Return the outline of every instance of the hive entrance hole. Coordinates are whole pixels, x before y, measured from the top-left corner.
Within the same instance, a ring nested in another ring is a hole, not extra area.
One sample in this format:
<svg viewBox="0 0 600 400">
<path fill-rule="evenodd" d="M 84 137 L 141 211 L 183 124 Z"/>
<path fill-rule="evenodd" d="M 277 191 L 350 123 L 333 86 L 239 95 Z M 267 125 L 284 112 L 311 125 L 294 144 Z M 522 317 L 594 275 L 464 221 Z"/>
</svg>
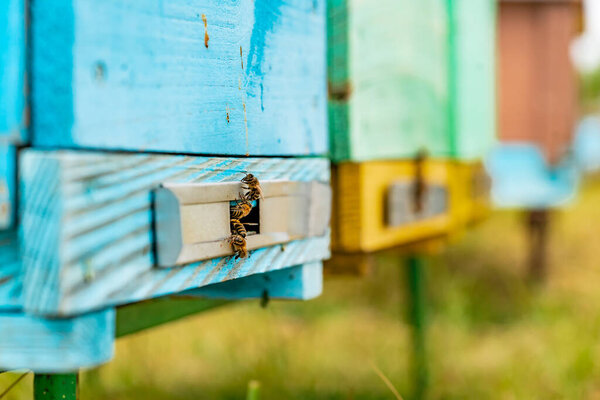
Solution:
<svg viewBox="0 0 600 400">
<path fill-rule="evenodd" d="M 247 236 L 253 235 L 260 234 L 260 201 L 253 201 L 252 203 L 253 207 L 249 214 L 245 217 L 240 219 L 240 221 L 244 226 L 247 232 Z M 229 206 L 234 207 L 236 204 L 236 202 L 231 202 Z M 230 231 L 232 228 L 231 223 L 230 225 Z"/>
</svg>

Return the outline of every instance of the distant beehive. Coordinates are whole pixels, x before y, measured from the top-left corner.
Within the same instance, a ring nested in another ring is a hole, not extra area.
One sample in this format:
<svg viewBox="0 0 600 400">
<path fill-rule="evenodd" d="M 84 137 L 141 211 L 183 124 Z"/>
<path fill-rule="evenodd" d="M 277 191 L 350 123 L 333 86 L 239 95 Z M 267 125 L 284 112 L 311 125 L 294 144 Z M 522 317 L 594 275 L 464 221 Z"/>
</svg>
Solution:
<svg viewBox="0 0 600 400">
<path fill-rule="evenodd" d="M 576 33 L 581 20 L 581 0 L 500 0 L 499 21 L 499 128 L 501 140 L 505 142 L 529 142 L 538 146 L 551 164 L 558 161 L 565 152 L 572 139 L 577 108 L 576 79 L 569 55 L 569 44 Z"/>
</svg>

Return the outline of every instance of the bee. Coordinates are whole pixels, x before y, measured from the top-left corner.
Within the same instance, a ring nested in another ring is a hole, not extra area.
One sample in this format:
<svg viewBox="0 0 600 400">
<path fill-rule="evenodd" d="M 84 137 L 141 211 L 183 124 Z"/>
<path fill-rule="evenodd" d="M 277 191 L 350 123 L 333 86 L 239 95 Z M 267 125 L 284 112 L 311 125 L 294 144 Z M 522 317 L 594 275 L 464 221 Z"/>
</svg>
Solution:
<svg viewBox="0 0 600 400">
<path fill-rule="evenodd" d="M 253 174 L 248 174 L 240 181 L 245 184 L 244 189 L 249 191 L 244 194 L 243 198 L 248 201 L 258 200 L 260 198 L 264 198 L 263 196 L 261 187 L 259 181 Z"/>
<path fill-rule="evenodd" d="M 250 202 L 243 197 L 240 202 L 238 200 L 235 206 L 231 207 L 230 211 L 230 215 L 232 220 L 238 220 L 247 216 L 252 210 L 252 206 Z"/>
<path fill-rule="evenodd" d="M 234 234 L 227 238 L 235 255 L 235 259 L 242 258 L 246 258 L 248 255 L 248 251 L 246 247 L 246 239 L 240 235 Z"/>
<path fill-rule="evenodd" d="M 237 219 L 232 219 L 231 222 L 231 230 L 233 235 L 242 236 L 240 237 L 246 238 L 247 234 L 247 232 L 243 223 L 242 223 Z"/>
</svg>

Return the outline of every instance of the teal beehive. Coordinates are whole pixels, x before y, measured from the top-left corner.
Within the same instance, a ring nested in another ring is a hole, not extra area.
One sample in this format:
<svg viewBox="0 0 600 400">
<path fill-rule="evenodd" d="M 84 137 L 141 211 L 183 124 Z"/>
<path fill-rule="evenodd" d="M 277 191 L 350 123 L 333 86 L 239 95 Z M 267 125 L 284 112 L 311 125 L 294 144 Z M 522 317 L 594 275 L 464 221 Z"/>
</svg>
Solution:
<svg viewBox="0 0 600 400">
<path fill-rule="evenodd" d="M 495 2 L 491 0 L 472 2 L 455 2 L 450 0 L 400 1 L 386 0 L 370 3 L 353 0 L 329 0 L 328 5 L 328 60 L 330 140 L 332 158 L 336 161 L 352 160 L 357 161 L 414 157 L 423 148 L 430 156 L 469 159 L 481 157 L 491 145 L 494 135 L 494 80 Z"/>
</svg>

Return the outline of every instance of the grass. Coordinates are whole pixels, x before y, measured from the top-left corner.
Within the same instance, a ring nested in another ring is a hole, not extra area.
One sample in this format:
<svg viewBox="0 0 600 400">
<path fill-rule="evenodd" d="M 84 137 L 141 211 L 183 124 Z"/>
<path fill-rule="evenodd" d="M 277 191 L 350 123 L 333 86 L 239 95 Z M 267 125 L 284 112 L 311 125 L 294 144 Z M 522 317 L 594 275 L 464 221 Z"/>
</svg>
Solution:
<svg viewBox="0 0 600 400">
<path fill-rule="evenodd" d="M 406 399 L 411 390 L 410 371 L 410 330 L 406 322 L 406 272 L 395 257 L 383 255 L 373 275 L 360 279 L 349 277 L 327 280 L 323 297 L 309 302 L 273 302 L 264 310 L 257 301 L 245 302 L 219 309 L 119 340 L 114 361 L 101 368 L 82 374 L 82 399 L 244 399 L 249 381 L 260 381 L 262 399 L 395 399 L 394 395 L 382 380 L 379 370 Z M 428 399 L 600 399 L 600 228 L 600 182 L 586 184 L 576 205 L 553 214 L 550 252 L 551 272 L 545 285 L 531 286 L 526 284 L 526 240 L 522 215 L 516 212 L 499 212 L 452 244 L 441 254 L 432 257 L 428 267 L 430 385 Z M 12 391 L 10 399 L 31 398 L 31 380 L 30 375 Z M 16 375 L 4 374 L 0 379 L 0 388 L 5 387 Z"/>
</svg>

